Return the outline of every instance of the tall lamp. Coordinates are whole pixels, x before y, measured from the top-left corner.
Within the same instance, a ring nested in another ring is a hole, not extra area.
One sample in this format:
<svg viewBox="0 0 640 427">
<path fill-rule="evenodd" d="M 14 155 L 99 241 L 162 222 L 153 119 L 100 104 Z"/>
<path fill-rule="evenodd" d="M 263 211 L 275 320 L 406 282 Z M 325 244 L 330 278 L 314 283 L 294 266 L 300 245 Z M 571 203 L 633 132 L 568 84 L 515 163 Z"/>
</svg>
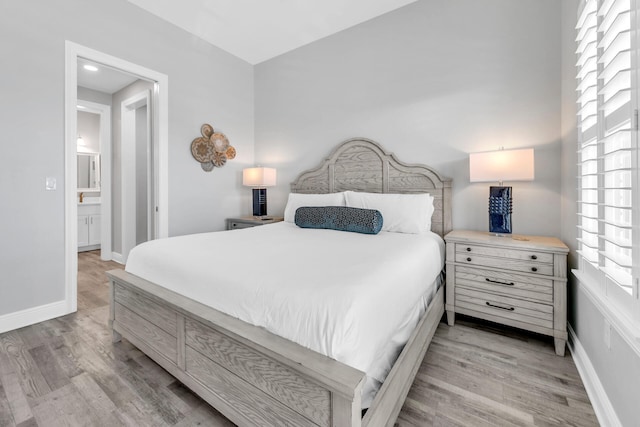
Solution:
<svg viewBox="0 0 640 427">
<path fill-rule="evenodd" d="M 532 181 L 534 177 L 534 149 L 519 149 L 515 150 L 503 150 L 470 154 L 470 182 L 498 182 L 500 186 L 491 186 L 489 200 L 489 232 L 499 234 L 512 234 L 512 228 L 511 216 L 512 210 L 512 187 L 503 185 L 503 181 Z"/>
<path fill-rule="evenodd" d="M 266 187 L 272 186 L 276 186 L 276 169 L 272 168 L 258 167 L 248 168 L 243 170 L 243 185 L 253 187 L 253 215 L 257 217 L 262 217 L 267 215 L 267 194 Z"/>
</svg>

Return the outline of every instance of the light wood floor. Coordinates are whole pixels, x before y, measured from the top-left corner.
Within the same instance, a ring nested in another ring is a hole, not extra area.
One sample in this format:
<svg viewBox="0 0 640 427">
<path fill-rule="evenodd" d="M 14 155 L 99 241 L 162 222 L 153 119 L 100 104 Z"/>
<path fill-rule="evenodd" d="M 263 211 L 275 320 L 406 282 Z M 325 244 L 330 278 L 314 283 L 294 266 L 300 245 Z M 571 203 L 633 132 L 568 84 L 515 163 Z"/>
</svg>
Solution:
<svg viewBox="0 0 640 427">
<path fill-rule="evenodd" d="M 233 425 L 125 340 L 113 346 L 107 325 L 108 289 L 104 271 L 122 266 L 100 261 L 98 251 L 79 254 L 78 312 L 73 314 L 0 335 L 0 426 L 167 426 L 228 426 Z M 551 339 L 491 324 L 462 319 L 452 328 L 441 322 L 396 424 L 402 426 L 592 426 L 599 425 L 570 355 L 563 358 L 555 356 Z"/>
</svg>

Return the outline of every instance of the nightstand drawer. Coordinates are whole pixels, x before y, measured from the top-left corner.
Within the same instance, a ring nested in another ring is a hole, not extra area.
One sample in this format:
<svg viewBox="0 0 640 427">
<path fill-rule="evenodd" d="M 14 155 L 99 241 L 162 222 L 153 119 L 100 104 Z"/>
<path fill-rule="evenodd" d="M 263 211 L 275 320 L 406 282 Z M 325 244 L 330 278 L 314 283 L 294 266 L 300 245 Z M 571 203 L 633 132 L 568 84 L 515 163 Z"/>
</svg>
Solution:
<svg viewBox="0 0 640 427">
<path fill-rule="evenodd" d="M 228 229 L 232 230 L 236 229 L 240 229 L 253 227 L 256 225 L 252 224 L 243 222 L 235 222 L 231 221 L 233 222 L 229 222 Z"/>
<path fill-rule="evenodd" d="M 283 221 L 283 217 L 266 217 L 244 216 L 246 217 L 230 218 L 226 218 L 226 230 L 235 230 L 276 223 Z"/>
<path fill-rule="evenodd" d="M 461 287 L 456 287 L 455 292 L 455 306 L 465 309 L 472 310 L 490 315 L 502 317 L 546 328 L 553 328 L 553 307 L 550 305 L 499 295 L 473 290 Z"/>
<path fill-rule="evenodd" d="M 509 248 L 500 248 L 483 246 L 479 246 L 471 244 L 462 244 L 458 243 L 456 246 L 456 252 L 459 252 L 471 255 L 488 255 L 493 257 L 506 258 L 517 260 L 532 261 L 543 263 L 553 263 L 553 254 L 531 250 L 516 250 Z"/>
<path fill-rule="evenodd" d="M 455 266 L 455 285 L 487 292 L 497 293 L 519 298 L 530 299 L 550 304 L 553 304 L 553 280 L 540 277 L 533 277 L 520 275 L 499 270 L 491 270 L 472 267 Z"/>
<path fill-rule="evenodd" d="M 499 257 L 486 256 L 461 252 L 456 252 L 455 257 L 455 262 L 478 266 L 493 267 L 497 268 L 529 273 L 552 276 L 553 274 L 553 264 L 522 260 L 519 258 Z"/>
</svg>

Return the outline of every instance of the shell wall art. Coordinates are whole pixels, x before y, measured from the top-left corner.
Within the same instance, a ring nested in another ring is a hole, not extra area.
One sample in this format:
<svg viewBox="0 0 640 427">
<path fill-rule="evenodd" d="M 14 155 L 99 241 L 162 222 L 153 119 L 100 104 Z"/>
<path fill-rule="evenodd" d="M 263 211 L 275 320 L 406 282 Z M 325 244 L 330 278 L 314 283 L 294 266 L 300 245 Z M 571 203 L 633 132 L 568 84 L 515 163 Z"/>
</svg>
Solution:
<svg viewBox="0 0 640 427">
<path fill-rule="evenodd" d="M 203 124 L 201 128 L 201 136 L 194 139 L 191 144 L 191 151 L 194 158 L 200 163 L 203 170 L 207 172 L 213 171 L 214 167 L 221 167 L 225 165 L 227 161 L 235 158 L 236 154 L 236 150 L 229 142 L 226 136 L 220 132 L 215 132 L 212 126 L 208 124 Z"/>
</svg>

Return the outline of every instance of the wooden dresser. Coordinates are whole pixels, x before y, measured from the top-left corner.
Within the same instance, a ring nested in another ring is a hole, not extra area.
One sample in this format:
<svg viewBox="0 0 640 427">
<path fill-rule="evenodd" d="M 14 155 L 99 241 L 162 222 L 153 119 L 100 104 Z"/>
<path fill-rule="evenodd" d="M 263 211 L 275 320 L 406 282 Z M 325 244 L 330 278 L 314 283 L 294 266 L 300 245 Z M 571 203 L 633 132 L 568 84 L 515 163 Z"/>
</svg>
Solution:
<svg viewBox="0 0 640 427">
<path fill-rule="evenodd" d="M 455 230 L 445 236 L 446 246 L 446 305 L 448 324 L 454 326 L 455 312 L 555 337 L 555 353 L 563 357 L 567 338 L 566 319 L 567 246 L 557 238 L 517 235 L 503 237 L 475 231 Z"/>
</svg>

